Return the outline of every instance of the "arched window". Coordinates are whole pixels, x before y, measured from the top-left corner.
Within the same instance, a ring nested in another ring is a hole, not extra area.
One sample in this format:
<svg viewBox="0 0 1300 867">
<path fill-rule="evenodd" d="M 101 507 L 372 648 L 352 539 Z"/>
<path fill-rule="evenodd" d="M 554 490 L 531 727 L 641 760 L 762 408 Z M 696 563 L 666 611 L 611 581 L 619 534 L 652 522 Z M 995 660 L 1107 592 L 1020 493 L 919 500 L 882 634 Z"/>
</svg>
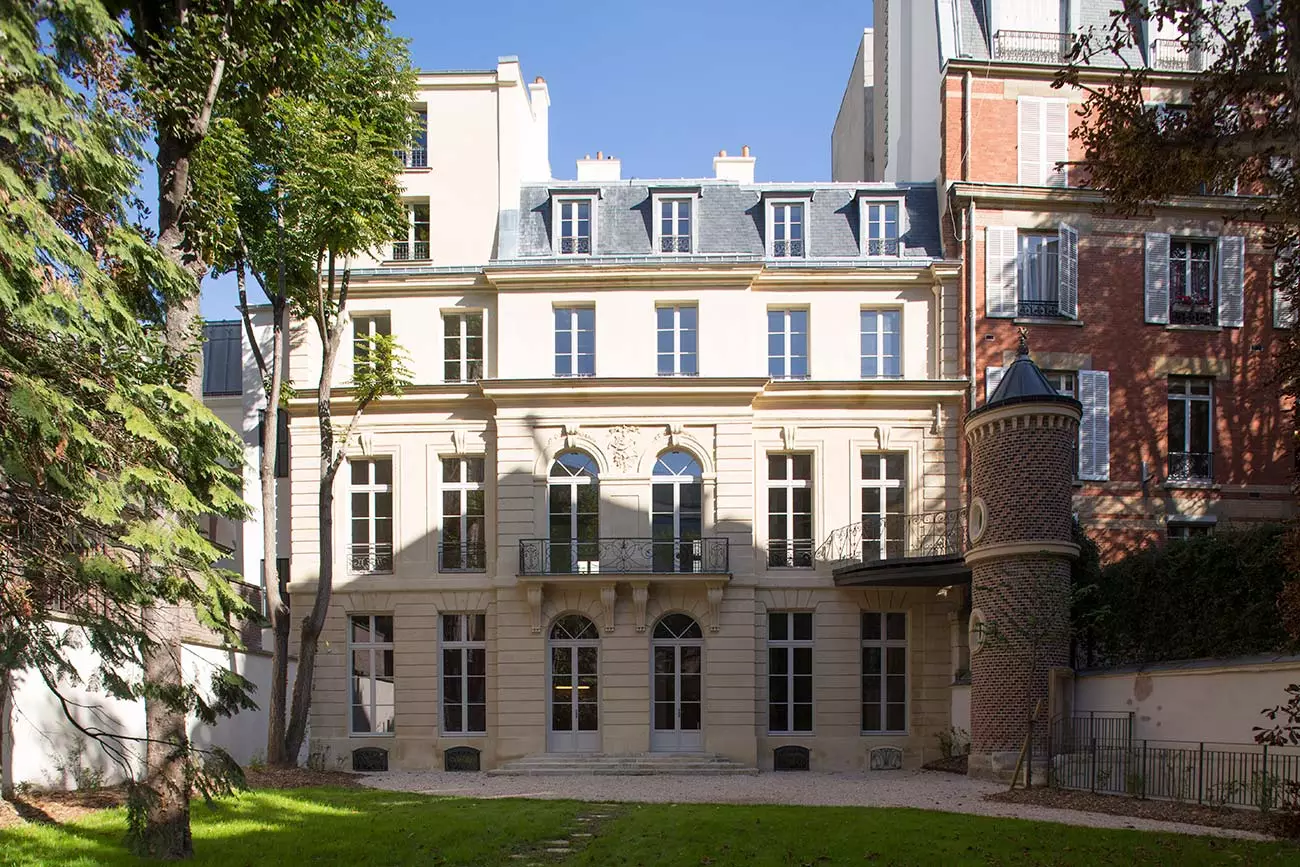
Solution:
<svg viewBox="0 0 1300 867">
<path fill-rule="evenodd" d="M 556 619 L 551 628 L 550 637 L 553 641 L 598 639 L 598 632 L 590 619 L 582 615 L 576 614 L 566 614 Z"/>
<path fill-rule="evenodd" d="M 554 620 L 549 633 L 549 659 L 548 668 L 550 703 L 548 731 L 548 752 L 592 752 L 599 749 L 599 634 L 591 620 L 581 614 L 565 614 Z"/>
<path fill-rule="evenodd" d="M 549 562 L 545 571 L 552 574 L 559 573 L 593 572 L 598 570 L 599 509 L 598 468 L 590 456 L 581 452 L 567 452 L 558 456 L 551 466 L 548 482 L 549 546 Z"/>
<path fill-rule="evenodd" d="M 652 502 L 653 571 L 658 572 L 698 572 L 702 531 L 702 470 L 697 460 L 688 453 L 680 450 L 672 450 L 661 454 L 653 469 Z"/>
<path fill-rule="evenodd" d="M 668 614 L 661 618 L 655 626 L 653 637 L 657 640 L 690 639 L 702 639 L 702 631 L 697 621 L 688 615 L 680 612 L 675 612 Z"/>
</svg>

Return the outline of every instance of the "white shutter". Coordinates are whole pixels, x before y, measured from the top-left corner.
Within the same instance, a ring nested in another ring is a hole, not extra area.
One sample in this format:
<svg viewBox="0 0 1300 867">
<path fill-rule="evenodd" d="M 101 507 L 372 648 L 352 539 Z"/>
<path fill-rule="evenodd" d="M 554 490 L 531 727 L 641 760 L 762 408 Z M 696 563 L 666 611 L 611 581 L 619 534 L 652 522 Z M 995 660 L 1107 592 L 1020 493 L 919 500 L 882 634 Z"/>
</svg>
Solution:
<svg viewBox="0 0 1300 867">
<path fill-rule="evenodd" d="M 1170 238 L 1168 234 L 1160 233 L 1146 233 L 1145 238 L 1145 321 L 1149 323 L 1164 324 L 1169 323 L 1169 254 Z"/>
<path fill-rule="evenodd" d="M 1109 474 L 1109 371 L 1079 370 L 1078 375 L 1079 394 L 1082 407 L 1079 443 L 1079 478 L 1086 480 L 1108 480 Z"/>
<path fill-rule="evenodd" d="M 1288 296 L 1279 286 L 1281 267 L 1282 263 L 1280 257 L 1274 263 L 1272 275 L 1273 323 L 1275 328 L 1293 328 L 1296 321 L 1295 314 Z"/>
<path fill-rule="evenodd" d="M 1069 122 L 1068 102 L 1064 99 L 1044 99 L 1044 160 L 1043 171 L 1045 178 L 1044 183 L 1049 186 L 1063 187 L 1067 185 L 1067 167 L 1063 164 L 1068 160 Z"/>
<path fill-rule="evenodd" d="M 1005 370 L 1003 367 L 991 366 L 986 367 L 986 391 L 985 402 L 987 403 L 993 394 L 1001 380 Z"/>
<path fill-rule="evenodd" d="M 1245 242 L 1242 236 L 1224 236 L 1219 239 L 1219 325 L 1226 327 L 1242 327 L 1244 316 L 1244 264 Z"/>
<path fill-rule="evenodd" d="M 1018 180 L 1021 185 L 1041 185 L 1044 177 L 1042 135 L 1043 126 L 1042 117 L 1042 99 L 1033 97 L 1020 97 L 1018 101 Z"/>
<path fill-rule="evenodd" d="M 986 315 L 991 317 L 1014 318 L 1017 314 L 1017 276 L 1016 272 L 1017 246 L 1017 230 L 1013 227 L 998 227 L 988 226 L 986 230 L 985 250 L 986 254 L 985 275 Z"/>
<path fill-rule="evenodd" d="M 1078 232 L 1068 225 L 1061 224 L 1058 229 L 1058 310 L 1061 315 L 1073 319 L 1078 319 Z"/>
</svg>

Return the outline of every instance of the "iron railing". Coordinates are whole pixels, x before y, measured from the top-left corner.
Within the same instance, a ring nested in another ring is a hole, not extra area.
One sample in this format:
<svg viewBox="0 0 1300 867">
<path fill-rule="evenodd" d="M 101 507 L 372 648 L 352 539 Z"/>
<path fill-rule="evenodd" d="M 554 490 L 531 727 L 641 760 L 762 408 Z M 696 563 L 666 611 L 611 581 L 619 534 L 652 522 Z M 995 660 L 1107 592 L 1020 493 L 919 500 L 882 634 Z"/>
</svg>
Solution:
<svg viewBox="0 0 1300 867">
<path fill-rule="evenodd" d="M 720 537 L 685 539 L 619 538 L 588 540 L 569 540 L 529 539 L 521 540 L 519 552 L 519 575 L 607 574 L 674 574 L 729 573 L 729 539 Z"/>
<path fill-rule="evenodd" d="M 1049 729 L 1050 784 L 1056 787 L 1120 795 L 1222 806 L 1251 807 L 1266 811 L 1280 806 L 1288 786 L 1300 783 L 1300 748 L 1282 748 L 1256 744 L 1235 744 L 1138 739 L 1133 736 L 1133 713 L 1099 713 L 1054 719 Z"/>
<path fill-rule="evenodd" d="M 1213 453 L 1170 452 L 1168 458 L 1168 479 L 1172 481 L 1210 481 L 1213 477 Z"/>
<path fill-rule="evenodd" d="M 1217 326 L 1217 310 L 1209 300 L 1199 301 L 1173 302 L 1170 306 L 1170 324 Z"/>
<path fill-rule="evenodd" d="M 688 235 L 662 235 L 660 238 L 660 252 L 669 253 L 691 253 L 691 237 Z"/>
<path fill-rule="evenodd" d="M 814 547 L 812 539 L 795 539 L 791 540 L 768 540 L 768 566 L 772 568 L 811 568 L 814 564 Z"/>
<path fill-rule="evenodd" d="M 350 555 L 350 572 L 358 574 L 392 573 L 394 561 L 393 554 L 393 548 L 391 543 L 374 543 L 372 544 L 352 544 Z"/>
<path fill-rule="evenodd" d="M 1022 317 L 1041 318 L 1061 318 L 1059 301 L 1055 299 L 1047 300 L 1031 300 L 1019 299 L 1017 303 L 1017 315 Z"/>
<path fill-rule="evenodd" d="M 404 168 L 426 168 L 428 164 L 427 160 L 428 154 L 427 149 L 421 148 L 415 148 L 413 149 L 395 151 Z"/>
<path fill-rule="evenodd" d="M 486 572 L 486 545 L 481 541 L 470 542 L 444 542 L 438 544 L 438 572 Z"/>
<path fill-rule="evenodd" d="M 956 509 L 907 515 L 893 515 L 875 516 L 832 532 L 816 551 L 817 560 L 839 566 L 853 563 L 957 556 L 965 552 L 966 541 L 966 509 Z"/>
<path fill-rule="evenodd" d="M 1202 71 L 1204 63 L 1204 46 L 1198 43 L 1189 44 L 1181 39 L 1157 39 L 1153 41 L 1152 58 L 1152 66 L 1158 69 L 1168 71 L 1193 72 Z"/>
<path fill-rule="evenodd" d="M 867 240 L 867 256 L 898 256 L 900 253 L 900 241 L 896 238 L 871 238 Z"/>
<path fill-rule="evenodd" d="M 591 239 L 589 235 L 583 236 L 565 236 L 560 238 L 560 254 L 589 254 L 592 252 L 591 247 Z"/>
<path fill-rule="evenodd" d="M 773 256 L 778 258 L 795 257 L 803 257 L 805 254 L 805 248 L 804 241 L 800 239 L 798 240 L 773 240 Z"/>
<path fill-rule="evenodd" d="M 1059 63 L 1064 61 L 1074 45 L 1074 35 L 1069 33 L 1011 30 L 998 30 L 994 36 L 994 59 L 1038 63 Z"/>
<path fill-rule="evenodd" d="M 393 244 L 392 257 L 393 261 L 422 260 L 429 260 L 429 241 L 421 241 L 412 242 L 400 241 Z"/>
</svg>

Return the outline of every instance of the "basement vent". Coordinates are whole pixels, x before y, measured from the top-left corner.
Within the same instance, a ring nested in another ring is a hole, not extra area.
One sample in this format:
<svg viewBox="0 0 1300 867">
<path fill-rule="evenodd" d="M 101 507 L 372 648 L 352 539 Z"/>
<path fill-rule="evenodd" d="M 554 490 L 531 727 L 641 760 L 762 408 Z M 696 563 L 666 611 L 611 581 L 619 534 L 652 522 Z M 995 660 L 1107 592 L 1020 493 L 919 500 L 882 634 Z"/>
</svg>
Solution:
<svg viewBox="0 0 1300 867">
<path fill-rule="evenodd" d="M 871 749 L 869 760 L 870 770 L 898 770 L 902 768 L 903 760 L 903 754 L 901 749 L 894 747 L 879 747 Z"/>
<path fill-rule="evenodd" d="M 480 751 L 474 748 L 462 746 L 448 749 L 444 752 L 444 770 L 454 772 L 478 772 L 481 768 Z"/>
<path fill-rule="evenodd" d="M 387 750 L 376 748 L 360 748 L 353 751 L 352 756 L 352 770 L 359 772 L 374 772 L 389 771 Z"/>
<path fill-rule="evenodd" d="M 791 745 L 775 748 L 773 766 L 775 771 L 810 771 L 810 752 L 806 747 Z"/>
</svg>

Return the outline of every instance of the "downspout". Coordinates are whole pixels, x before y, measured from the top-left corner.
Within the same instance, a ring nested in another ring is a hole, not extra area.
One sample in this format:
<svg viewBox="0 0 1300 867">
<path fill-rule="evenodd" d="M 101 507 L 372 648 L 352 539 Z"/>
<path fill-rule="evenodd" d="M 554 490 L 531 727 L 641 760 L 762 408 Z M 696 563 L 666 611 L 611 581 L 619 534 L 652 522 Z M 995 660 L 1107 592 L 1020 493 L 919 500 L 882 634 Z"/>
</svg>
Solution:
<svg viewBox="0 0 1300 867">
<path fill-rule="evenodd" d="M 963 79 L 962 126 L 962 163 L 961 168 L 963 181 L 970 181 L 970 173 L 971 137 L 972 136 L 971 123 L 972 93 L 973 81 L 971 71 L 967 70 L 964 74 Z"/>
<path fill-rule="evenodd" d="M 975 204 L 972 198 L 968 203 L 966 225 L 967 254 L 966 259 L 968 351 L 969 409 L 973 410 L 976 405 L 976 320 L 975 299 L 976 295 L 975 276 L 976 247 L 975 234 Z M 962 165 L 962 181 L 970 181 L 971 140 L 972 136 L 972 74 L 968 69 L 963 77 L 962 134 L 963 142 Z"/>
</svg>

